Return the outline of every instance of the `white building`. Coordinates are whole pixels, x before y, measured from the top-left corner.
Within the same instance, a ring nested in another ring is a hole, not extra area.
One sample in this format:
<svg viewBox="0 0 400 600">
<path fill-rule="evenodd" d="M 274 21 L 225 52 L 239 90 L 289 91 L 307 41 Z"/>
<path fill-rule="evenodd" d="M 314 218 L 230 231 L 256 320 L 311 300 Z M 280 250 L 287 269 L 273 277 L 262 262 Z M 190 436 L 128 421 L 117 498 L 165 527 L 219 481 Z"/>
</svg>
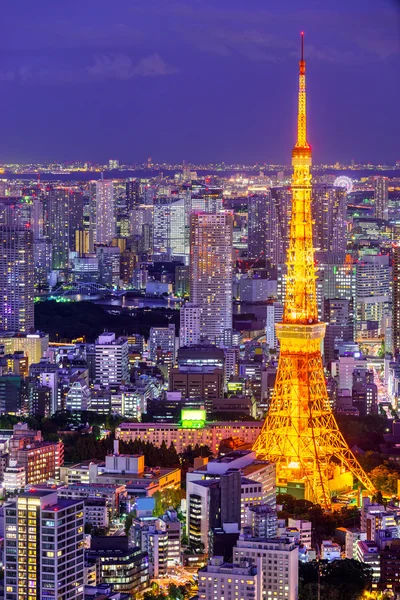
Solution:
<svg viewBox="0 0 400 600">
<path fill-rule="evenodd" d="M 67 411 L 75 412 L 80 411 L 87 411 L 90 399 L 90 390 L 86 383 L 85 379 L 80 379 L 74 382 L 73 382 L 66 396 L 66 401 L 65 405 Z"/>
<path fill-rule="evenodd" d="M 168 540 L 167 551 L 167 555 L 168 567 L 172 567 L 181 564 L 181 531 L 182 527 L 181 522 L 178 517 L 176 511 L 172 510 L 167 510 L 165 514 L 160 519 L 160 528 L 166 532 Z"/>
<path fill-rule="evenodd" d="M 259 576 L 257 573 L 257 567 L 253 565 L 224 563 L 222 557 L 213 557 L 207 566 L 199 570 L 198 575 L 198 596 L 200 600 L 220 600 L 223 598 L 229 599 L 252 600 L 262 600 L 261 592 L 259 584 Z"/>
<path fill-rule="evenodd" d="M 18 466 L 16 460 L 10 460 L 10 463 L 8 467 L 6 467 L 3 477 L 3 486 L 6 491 L 10 493 L 14 493 L 24 488 L 26 484 L 26 474 L 25 470 L 23 466 Z"/>
<path fill-rule="evenodd" d="M 168 558 L 168 537 L 167 532 L 158 529 L 153 525 L 151 525 L 147 528 L 143 528 L 141 532 L 141 547 L 143 551 L 148 553 L 149 563 L 149 574 L 151 578 L 159 578 L 167 576 Z"/>
<path fill-rule="evenodd" d="M 375 583 L 379 581 L 380 577 L 380 559 L 379 548 L 377 544 L 373 541 L 364 541 L 360 540 L 356 542 L 356 559 L 372 569 L 372 579 Z"/>
<path fill-rule="evenodd" d="M 90 189 L 91 195 L 91 226 L 94 236 L 94 242 L 98 244 L 108 244 L 116 234 L 116 217 L 114 193 L 114 186 L 112 181 L 99 180 L 91 183 Z"/>
<path fill-rule="evenodd" d="M 102 385 L 129 383 L 129 371 L 128 344 L 126 339 L 122 338 L 116 339 L 115 333 L 105 332 L 98 337 L 95 343 L 95 373 L 96 381 Z"/>
<path fill-rule="evenodd" d="M 233 550 L 233 560 L 236 563 L 246 560 L 257 566 L 257 569 L 260 574 L 260 598 L 273 598 L 279 600 L 297 600 L 298 596 L 298 547 L 285 538 L 263 539 L 240 535 L 236 546 Z"/>
<path fill-rule="evenodd" d="M 328 562 L 332 562 L 332 561 L 341 559 L 341 549 L 339 544 L 335 543 L 330 540 L 323 540 L 321 546 L 321 558 L 324 560 L 328 560 Z"/>
<path fill-rule="evenodd" d="M 366 532 L 362 532 L 358 530 L 347 529 L 345 536 L 345 555 L 347 559 L 356 559 L 357 547 L 357 541 L 366 541 Z"/>
<path fill-rule="evenodd" d="M 296 528 L 300 534 L 299 539 L 300 543 L 304 544 L 309 550 L 312 546 L 312 523 L 307 520 L 300 520 L 289 518 L 288 521 L 288 528 Z"/>
<path fill-rule="evenodd" d="M 89 498 L 85 500 L 84 507 L 84 518 L 85 524 L 90 524 L 96 528 L 108 528 L 109 524 L 109 513 L 107 504 L 106 499 L 102 498 Z"/>
<path fill-rule="evenodd" d="M 232 249 L 233 215 L 229 213 L 208 214 L 204 213 L 193 213 L 191 217 L 190 236 L 190 293 L 191 301 L 202 308 L 201 319 L 201 337 L 222 346 L 232 330 L 232 301 L 233 289 L 232 284 L 233 270 Z"/>
<path fill-rule="evenodd" d="M 201 307 L 187 301 L 180 309 L 180 347 L 184 347 L 198 345 L 201 339 Z"/>
</svg>

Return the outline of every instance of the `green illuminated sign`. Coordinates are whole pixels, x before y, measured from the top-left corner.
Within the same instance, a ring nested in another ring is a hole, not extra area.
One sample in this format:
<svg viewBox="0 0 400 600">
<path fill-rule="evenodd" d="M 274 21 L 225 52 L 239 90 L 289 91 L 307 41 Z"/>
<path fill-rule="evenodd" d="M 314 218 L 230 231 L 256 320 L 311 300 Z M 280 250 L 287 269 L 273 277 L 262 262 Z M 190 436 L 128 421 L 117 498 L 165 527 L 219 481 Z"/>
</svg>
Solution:
<svg viewBox="0 0 400 600">
<path fill-rule="evenodd" d="M 183 428 L 202 428 L 206 421 L 206 410 L 186 409 L 181 410 L 181 420 Z"/>
</svg>

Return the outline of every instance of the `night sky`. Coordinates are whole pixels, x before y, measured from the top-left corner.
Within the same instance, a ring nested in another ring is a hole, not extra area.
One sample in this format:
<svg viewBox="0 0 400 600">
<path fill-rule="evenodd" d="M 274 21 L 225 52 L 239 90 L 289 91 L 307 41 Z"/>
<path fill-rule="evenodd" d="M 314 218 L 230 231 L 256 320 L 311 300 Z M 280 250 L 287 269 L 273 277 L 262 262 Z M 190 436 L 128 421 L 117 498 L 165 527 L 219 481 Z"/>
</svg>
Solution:
<svg viewBox="0 0 400 600">
<path fill-rule="evenodd" d="M 122 162 L 142 162 L 150 156 L 156 161 L 289 162 L 295 134 L 299 32 L 304 29 L 306 44 L 309 134 L 315 162 L 393 162 L 400 157 L 400 3 L 390 0 L 161 0 L 2 0 L 0 22 L 0 161 L 88 160 L 96 162 L 118 157 Z"/>
</svg>

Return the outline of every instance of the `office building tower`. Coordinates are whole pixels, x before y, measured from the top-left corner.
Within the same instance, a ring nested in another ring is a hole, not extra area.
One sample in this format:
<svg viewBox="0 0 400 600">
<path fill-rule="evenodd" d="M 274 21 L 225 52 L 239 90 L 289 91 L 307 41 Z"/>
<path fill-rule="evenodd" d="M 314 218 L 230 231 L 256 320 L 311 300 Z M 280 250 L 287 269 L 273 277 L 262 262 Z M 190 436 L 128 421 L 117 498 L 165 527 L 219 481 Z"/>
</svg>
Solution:
<svg viewBox="0 0 400 600">
<path fill-rule="evenodd" d="M 253 565 L 228 563 L 224 562 L 223 557 L 215 557 L 210 560 L 208 566 L 201 568 L 198 572 L 198 598 L 201 600 L 218 600 L 224 598 L 230 599 L 237 598 L 241 600 L 261 600 L 262 598 L 259 583 L 260 577 L 257 566 Z"/>
<path fill-rule="evenodd" d="M 232 273 L 233 269 L 232 252 L 232 239 L 233 217 L 231 213 L 222 213 L 214 214 L 198 213 L 191 216 L 190 263 L 190 295 L 192 303 L 201 307 L 201 338 L 215 344 L 220 345 L 225 343 L 226 337 L 232 330 Z"/>
<path fill-rule="evenodd" d="M 82 192 L 74 190 L 69 190 L 69 250 L 77 250 L 76 245 L 76 230 L 77 230 L 83 227 L 84 205 L 84 197 Z"/>
<path fill-rule="evenodd" d="M 269 230 L 268 226 L 269 222 L 275 216 L 270 212 L 271 204 L 271 192 L 266 190 L 265 194 L 256 194 L 249 196 L 248 203 L 248 255 L 252 258 L 268 258 L 267 253 L 267 242 Z"/>
<path fill-rule="evenodd" d="M 113 286 L 118 287 L 120 280 L 120 259 L 121 255 L 120 248 L 116 246 L 96 246 L 96 256 L 98 261 L 99 271 L 99 283 L 103 285 L 111 287 Z"/>
<path fill-rule="evenodd" d="M 223 209 L 223 205 L 222 188 L 214 187 L 194 180 L 191 185 L 191 210 L 209 213 L 215 213 Z"/>
<path fill-rule="evenodd" d="M 21 410 L 22 404 L 23 379 L 20 375 L 11 373 L 5 373 L 0 376 L 0 414 L 17 414 Z"/>
<path fill-rule="evenodd" d="M 93 241 L 97 244 L 108 244 L 116 234 L 116 211 L 114 193 L 114 187 L 112 181 L 99 180 L 90 184 L 90 227 L 93 233 Z"/>
<path fill-rule="evenodd" d="M 380 322 L 383 316 L 390 314 L 392 271 L 390 264 L 388 255 L 376 255 L 366 255 L 361 260 L 356 263 L 356 327 L 357 331 L 361 331 L 363 323 L 370 321 L 376 321 Z"/>
<path fill-rule="evenodd" d="M 329 362 L 335 359 L 335 353 L 336 345 L 345 342 L 353 341 L 354 337 L 353 308 L 351 300 L 343 299 L 330 299 L 325 299 L 324 306 L 324 318 L 327 324 L 326 328 L 326 332 L 324 340 L 324 354 L 325 362 Z"/>
<path fill-rule="evenodd" d="M 0 331 L 28 332 L 34 328 L 34 260 L 33 233 L 31 227 L 31 214 L 32 204 L 29 199 L 9 197 L 0 199 L 0 286 L 2 293 L 2 299 L 0 305 Z"/>
<path fill-rule="evenodd" d="M 187 301 L 180 309 L 180 347 L 199 345 L 200 341 L 201 315 L 201 307 Z"/>
<path fill-rule="evenodd" d="M 126 182 L 126 208 L 129 212 L 136 208 L 140 205 L 141 201 L 140 194 L 140 183 L 138 179 L 129 178 Z"/>
<path fill-rule="evenodd" d="M 186 243 L 185 214 L 185 207 L 184 200 L 168 197 L 158 197 L 154 199 L 153 214 L 153 256 L 155 261 L 168 261 L 175 260 L 179 258 L 187 259 L 188 253 L 188 248 Z"/>
<path fill-rule="evenodd" d="M 181 297 L 188 296 L 190 289 L 190 270 L 189 266 L 177 266 L 175 269 L 175 295 Z"/>
<path fill-rule="evenodd" d="M 36 196 L 32 198 L 32 227 L 34 239 L 39 239 L 43 237 L 44 233 L 44 208 L 43 201 L 41 197 Z"/>
<path fill-rule="evenodd" d="M 345 188 L 332 186 L 325 184 L 313 184 L 312 189 L 312 199 L 311 208 L 314 221 L 313 234 L 313 241 L 315 250 L 325 252 L 345 252 L 346 248 L 346 226 L 347 196 Z"/>
<path fill-rule="evenodd" d="M 115 333 L 105 332 L 97 338 L 95 345 L 95 376 L 96 382 L 106 386 L 113 384 L 119 384 L 130 382 L 129 375 L 128 344 L 126 338 L 116 338 Z"/>
<path fill-rule="evenodd" d="M 271 188 L 271 205 L 269 211 L 267 241 L 266 258 L 276 265 L 281 265 L 285 263 L 286 255 L 286 251 L 289 241 L 289 226 L 291 211 L 292 192 L 290 187 L 286 186 Z"/>
<path fill-rule="evenodd" d="M 375 216 L 377 219 L 381 219 L 388 220 L 388 185 L 389 181 L 387 177 L 374 177 L 374 190 L 375 212 Z"/>
<path fill-rule="evenodd" d="M 52 268 L 52 244 L 48 238 L 40 238 L 34 240 L 34 287 L 38 290 L 46 290 L 49 286 L 49 278 Z"/>
<path fill-rule="evenodd" d="M 175 335 L 175 325 L 171 324 L 166 327 L 153 327 L 150 329 L 149 342 L 149 357 L 152 361 L 156 361 L 158 354 L 160 351 L 164 354 L 170 356 L 171 365 L 175 362 L 175 346 L 176 342 Z"/>
<path fill-rule="evenodd" d="M 392 246 L 392 268 L 393 270 L 392 275 L 393 279 L 392 290 L 393 314 L 393 350 L 396 352 L 400 350 L 400 243 Z"/>
<path fill-rule="evenodd" d="M 84 596 L 84 518 L 84 505 L 82 500 L 57 499 L 57 492 L 50 490 L 36 491 L 32 490 L 19 495 L 15 501 L 5 506 L 5 581 L 6 599 L 11 600 L 38 600 L 54 598 L 61 600 L 83 600 Z"/>
<path fill-rule="evenodd" d="M 270 597 L 279 600 L 297 600 L 298 596 L 298 546 L 290 540 L 286 538 L 274 538 L 270 539 L 260 538 L 256 538 L 249 536 L 241 535 L 233 551 L 233 559 L 236 564 L 245 561 L 257 567 L 260 577 L 260 598 L 266 598 Z"/>
<path fill-rule="evenodd" d="M 77 229 L 76 228 L 75 232 L 75 242 L 74 247 L 76 252 L 80 255 L 88 254 L 90 251 L 90 230 L 81 227 Z"/>
<path fill-rule="evenodd" d="M 46 386 L 42 386 L 35 382 L 28 385 L 28 397 L 29 415 L 32 417 L 38 417 L 38 416 L 47 418 L 51 417 L 51 389 Z"/>
<path fill-rule="evenodd" d="M 60 187 L 52 189 L 47 192 L 46 203 L 45 202 L 46 212 L 45 231 L 52 245 L 52 269 L 65 271 L 69 265 L 70 231 L 69 225 L 70 209 L 70 192 L 69 188 Z"/>
<path fill-rule="evenodd" d="M 149 568 L 149 573 L 151 579 L 155 578 L 166 577 L 168 565 L 168 537 L 166 531 L 160 530 L 155 525 L 151 525 L 148 527 L 142 529 L 141 536 L 141 549 L 148 554 Z"/>
</svg>

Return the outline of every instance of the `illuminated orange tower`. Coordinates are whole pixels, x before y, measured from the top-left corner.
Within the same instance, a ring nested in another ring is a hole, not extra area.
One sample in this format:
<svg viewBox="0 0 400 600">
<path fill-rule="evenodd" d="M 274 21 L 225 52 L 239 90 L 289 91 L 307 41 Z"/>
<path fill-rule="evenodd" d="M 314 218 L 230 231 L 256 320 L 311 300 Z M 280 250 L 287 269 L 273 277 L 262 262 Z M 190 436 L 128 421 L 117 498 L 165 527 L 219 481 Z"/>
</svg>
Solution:
<svg viewBox="0 0 400 600">
<path fill-rule="evenodd" d="M 298 136 L 292 155 L 293 174 L 292 179 L 292 206 L 289 247 L 287 253 L 286 295 L 282 323 L 276 325 L 277 336 L 280 341 L 280 355 L 274 392 L 268 414 L 261 432 L 253 448 L 259 458 L 275 461 L 277 468 L 277 487 L 290 482 L 304 484 L 305 497 L 327 509 L 332 508 L 329 481 L 332 477 L 335 465 L 341 466 L 343 471 L 350 471 L 369 492 L 374 492 L 373 485 L 348 447 L 339 430 L 328 400 L 320 348 L 325 334 L 325 324 L 318 322 L 311 209 L 311 148 L 307 141 L 304 36 L 302 32 L 301 37 L 301 59 L 299 65 Z"/>
</svg>

